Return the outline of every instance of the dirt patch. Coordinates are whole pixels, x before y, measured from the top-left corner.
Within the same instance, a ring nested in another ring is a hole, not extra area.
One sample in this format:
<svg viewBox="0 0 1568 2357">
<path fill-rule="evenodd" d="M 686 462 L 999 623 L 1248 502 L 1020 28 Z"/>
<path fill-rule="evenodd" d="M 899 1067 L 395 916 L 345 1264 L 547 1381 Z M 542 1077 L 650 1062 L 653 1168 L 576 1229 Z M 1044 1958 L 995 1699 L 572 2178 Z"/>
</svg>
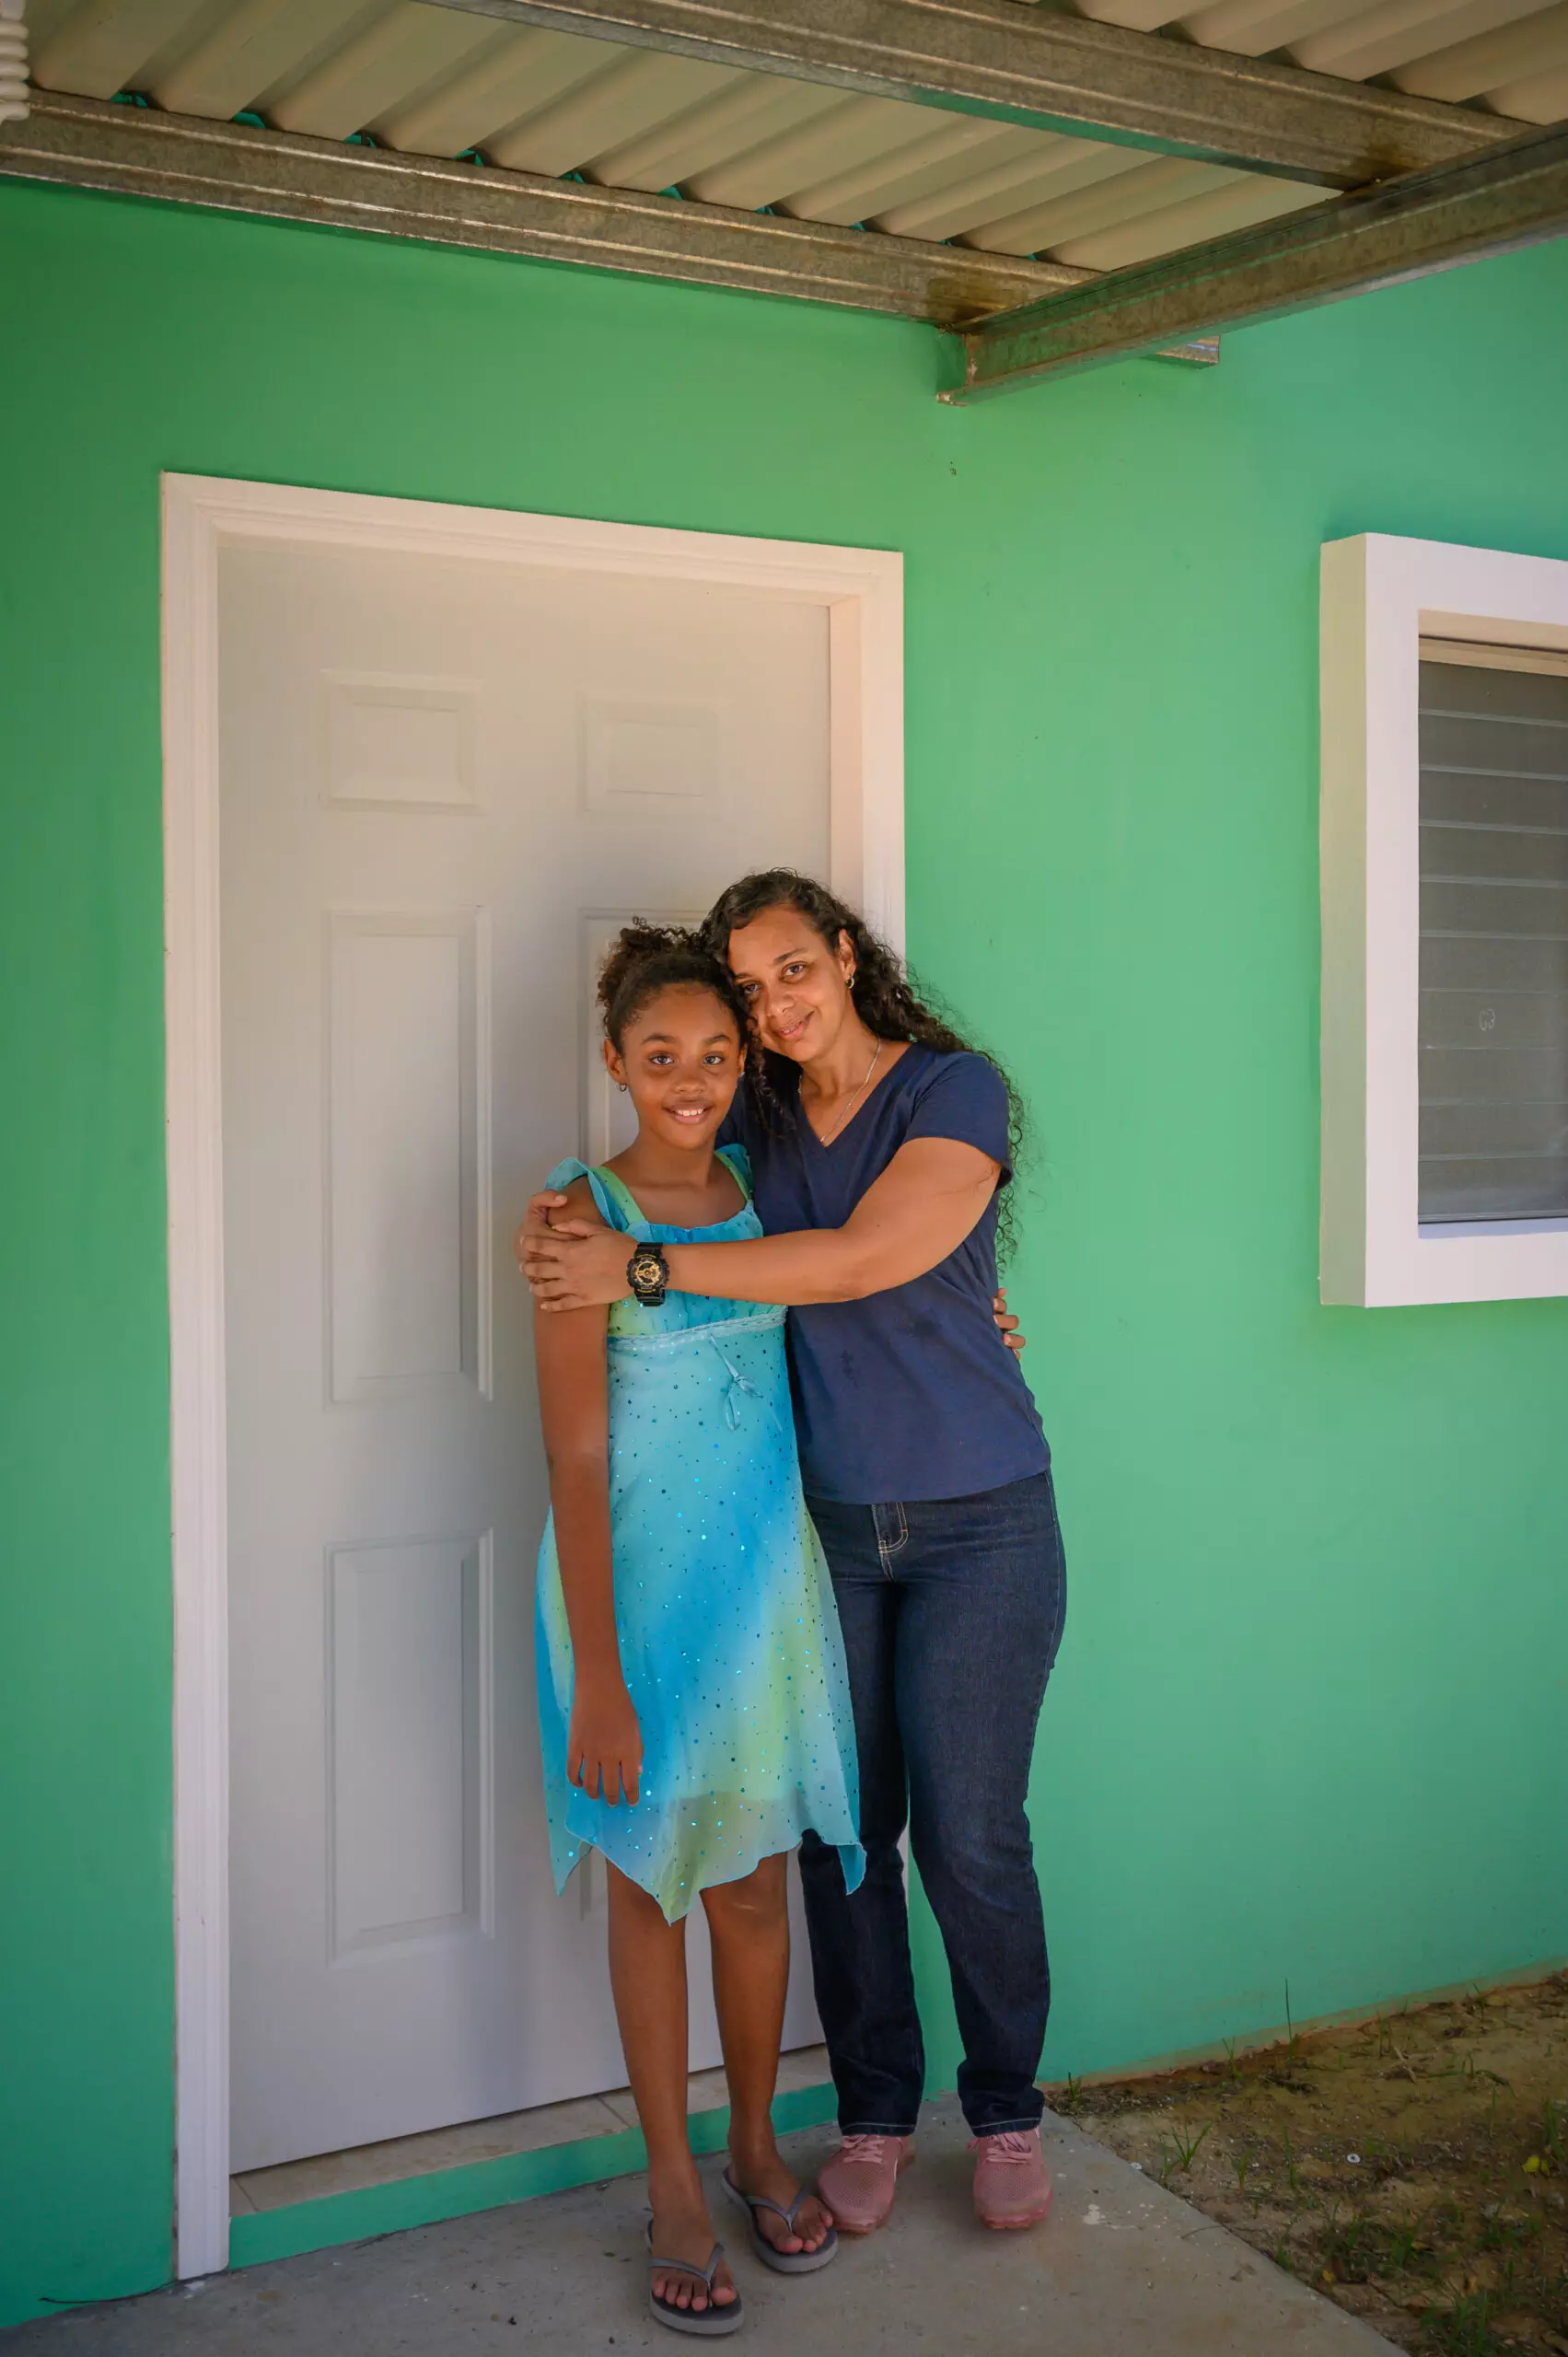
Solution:
<svg viewBox="0 0 1568 2357">
<path fill-rule="evenodd" d="M 1149 2079 L 1049 2089 L 1052 2107 L 1404 2349 L 1443 2357 L 1490 2357 L 1497 2351 L 1530 2351 L 1568 2357 L 1568 1973 L 1540 1984 L 1392 2013 L 1361 2026 L 1297 2036 L 1272 2049 Z"/>
</svg>

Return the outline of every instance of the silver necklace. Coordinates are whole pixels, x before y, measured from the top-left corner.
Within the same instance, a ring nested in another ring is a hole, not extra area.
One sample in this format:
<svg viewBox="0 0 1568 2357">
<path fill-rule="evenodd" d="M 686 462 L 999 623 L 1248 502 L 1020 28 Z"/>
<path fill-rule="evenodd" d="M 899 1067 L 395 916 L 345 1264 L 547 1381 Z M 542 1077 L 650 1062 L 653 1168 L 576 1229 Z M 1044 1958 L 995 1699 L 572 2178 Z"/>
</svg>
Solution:
<svg viewBox="0 0 1568 2357">
<path fill-rule="evenodd" d="M 835 1141 L 856 1109 L 874 1074 L 884 1042 L 878 1039 L 871 1062 L 862 1082 L 853 1095 L 842 1117 L 834 1128 L 826 1135 L 819 1136 L 819 1144 L 824 1147 Z"/>
</svg>

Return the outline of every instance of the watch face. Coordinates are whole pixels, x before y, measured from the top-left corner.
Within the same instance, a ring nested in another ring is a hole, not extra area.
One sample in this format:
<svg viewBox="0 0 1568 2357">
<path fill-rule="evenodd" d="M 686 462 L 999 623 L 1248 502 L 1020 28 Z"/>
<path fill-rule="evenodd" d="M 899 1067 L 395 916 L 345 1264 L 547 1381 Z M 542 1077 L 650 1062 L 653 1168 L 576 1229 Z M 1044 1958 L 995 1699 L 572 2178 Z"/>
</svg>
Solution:
<svg viewBox="0 0 1568 2357">
<path fill-rule="evenodd" d="M 663 1270 L 659 1258 L 651 1253 L 639 1253 L 633 1260 L 633 1282 L 639 1285 L 650 1287 L 657 1286 L 662 1281 Z"/>
</svg>

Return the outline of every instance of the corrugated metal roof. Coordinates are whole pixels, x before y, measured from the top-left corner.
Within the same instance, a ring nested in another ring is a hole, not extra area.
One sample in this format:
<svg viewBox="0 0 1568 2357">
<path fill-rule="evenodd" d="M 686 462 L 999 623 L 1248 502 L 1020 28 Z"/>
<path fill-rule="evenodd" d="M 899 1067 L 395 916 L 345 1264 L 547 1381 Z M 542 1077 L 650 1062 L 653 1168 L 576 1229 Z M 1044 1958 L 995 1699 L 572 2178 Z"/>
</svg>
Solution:
<svg viewBox="0 0 1568 2357">
<path fill-rule="evenodd" d="M 1110 270 L 1322 201 L 1323 190 L 1213 165 L 960 115 L 650 51 L 505 24 L 412 0 L 31 0 L 32 79 L 39 87 L 104 99 L 130 89 L 170 111 L 223 120 L 251 111 L 277 128 L 340 140 L 363 133 L 394 151 L 451 158 L 476 149 L 498 166 L 647 192 L 674 189 L 690 199 Z M 1377 79 L 1412 95 L 1476 104 L 1525 123 L 1568 117 L 1568 0 L 1217 0 L 1173 18 L 1167 0 L 1086 0 L 1080 16 L 1359 80 Z"/>
</svg>

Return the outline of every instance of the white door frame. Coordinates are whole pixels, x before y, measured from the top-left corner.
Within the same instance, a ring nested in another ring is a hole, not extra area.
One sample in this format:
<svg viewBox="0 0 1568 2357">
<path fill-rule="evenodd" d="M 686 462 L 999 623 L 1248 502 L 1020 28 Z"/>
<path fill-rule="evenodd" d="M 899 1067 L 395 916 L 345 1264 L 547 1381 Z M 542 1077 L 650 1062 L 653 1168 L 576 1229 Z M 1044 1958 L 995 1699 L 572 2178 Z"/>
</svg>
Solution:
<svg viewBox="0 0 1568 2357">
<path fill-rule="evenodd" d="M 902 560 L 899 553 L 662 528 L 168 473 L 163 477 L 163 644 L 167 1127 L 171 1380 L 177 2051 L 177 2272 L 183 2279 L 224 2269 L 228 2255 L 228 1729 L 220 1015 L 218 552 L 226 543 L 329 546 L 751 587 L 828 609 L 830 628 L 830 882 L 899 946 L 903 931 Z"/>
</svg>

